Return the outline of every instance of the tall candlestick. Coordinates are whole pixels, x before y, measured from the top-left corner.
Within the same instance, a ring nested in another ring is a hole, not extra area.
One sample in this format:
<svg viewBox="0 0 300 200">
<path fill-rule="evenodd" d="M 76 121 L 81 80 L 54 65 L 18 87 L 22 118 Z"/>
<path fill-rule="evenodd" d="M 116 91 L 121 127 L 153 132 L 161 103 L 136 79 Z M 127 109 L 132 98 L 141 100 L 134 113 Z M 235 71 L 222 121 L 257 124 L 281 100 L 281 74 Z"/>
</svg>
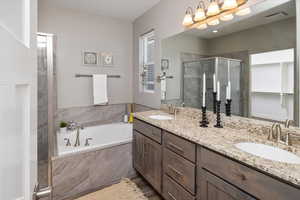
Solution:
<svg viewBox="0 0 300 200">
<path fill-rule="evenodd" d="M 216 92 L 216 77 L 214 73 L 213 76 L 213 92 Z"/>
<path fill-rule="evenodd" d="M 203 107 L 205 107 L 205 101 L 206 97 L 205 99 L 206 94 L 205 96 L 206 92 L 206 76 L 204 72 L 203 77 Z"/>
<path fill-rule="evenodd" d="M 217 101 L 220 101 L 220 83 L 218 80 L 217 85 Z"/>
<path fill-rule="evenodd" d="M 228 85 L 228 98 L 226 99 L 231 99 L 231 82 L 229 80 Z"/>
</svg>

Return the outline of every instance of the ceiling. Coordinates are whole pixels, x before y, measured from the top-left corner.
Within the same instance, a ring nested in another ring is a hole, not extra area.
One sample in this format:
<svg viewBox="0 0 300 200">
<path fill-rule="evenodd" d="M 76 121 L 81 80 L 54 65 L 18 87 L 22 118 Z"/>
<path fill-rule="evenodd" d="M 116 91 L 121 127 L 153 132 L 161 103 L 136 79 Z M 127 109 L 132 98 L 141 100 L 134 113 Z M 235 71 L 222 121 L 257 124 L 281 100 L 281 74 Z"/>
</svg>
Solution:
<svg viewBox="0 0 300 200">
<path fill-rule="evenodd" d="M 65 8 L 93 14 L 101 15 L 129 21 L 133 21 L 155 5 L 161 0 L 39 0 L 40 2 L 47 3 L 47 5 L 57 7 Z"/>
<path fill-rule="evenodd" d="M 236 17 L 232 20 L 228 22 L 222 22 L 217 26 L 211 26 L 207 29 L 203 30 L 194 29 L 184 32 L 184 34 L 189 34 L 197 36 L 205 39 L 209 39 L 218 37 L 236 32 L 237 32 L 258 26 L 286 19 L 291 17 L 295 17 L 296 15 L 295 3 L 294 0 L 268 0 L 251 7 L 252 13 L 249 15 L 242 17 Z M 288 14 L 287 16 L 278 15 L 273 17 L 266 18 L 266 16 L 276 13 L 280 12 L 284 12 Z M 218 33 L 213 33 L 212 30 L 218 30 Z"/>
</svg>

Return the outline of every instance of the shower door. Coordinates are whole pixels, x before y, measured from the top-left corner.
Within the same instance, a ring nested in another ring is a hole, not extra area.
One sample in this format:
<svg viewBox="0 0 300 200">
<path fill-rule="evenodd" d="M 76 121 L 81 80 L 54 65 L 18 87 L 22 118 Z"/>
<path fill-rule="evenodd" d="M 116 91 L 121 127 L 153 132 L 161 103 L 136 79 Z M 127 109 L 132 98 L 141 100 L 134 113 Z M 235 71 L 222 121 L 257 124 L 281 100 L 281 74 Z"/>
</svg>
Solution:
<svg viewBox="0 0 300 200">
<path fill-rule="evenodd" d="M 45 34 L 39 33 L 37 37 L 37 41 L 38 71 L 38 182 L 40 188 L 51 188 L 51 159 L 53 148 L 54 117 L 54 113 L 56 109 L 55 90 L 54 48 L 53 35 L 49 34 Z"/>
<path fill-rule="evenodd" d="M 231 83 L 232 114 L 237 115 L 243 116 L 243 112 L 242 108 L 243 104 L 243 99 L 241 93 L 241 62 L 242 61 L 228 58 L 216 57 L 210 58 L 202 58 L 198 61 L 186 62 L 183 63 L 183 92 L 182 97 L 183 101 L 186 106 L 200 109 L 202 106 L 203 77 L 204 72 L 206 75 L 206 106 L 208 110 L 213 111 L 213 75 L 216 74 L 216 80 L 220 82 L 220 98 L 222 102 L 221 112 L 225 112 L 225 108 L 224 103 L 226 100 L 226 89 L 229 80 Z"/>
</svg>

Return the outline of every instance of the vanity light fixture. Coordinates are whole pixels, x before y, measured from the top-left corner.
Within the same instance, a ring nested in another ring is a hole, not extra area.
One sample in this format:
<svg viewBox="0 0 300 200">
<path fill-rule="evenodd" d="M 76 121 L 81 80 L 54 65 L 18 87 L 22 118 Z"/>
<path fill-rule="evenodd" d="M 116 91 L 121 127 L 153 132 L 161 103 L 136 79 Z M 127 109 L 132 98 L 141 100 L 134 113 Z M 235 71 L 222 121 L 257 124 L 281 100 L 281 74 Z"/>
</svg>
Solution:
<svg viewBox="0 0 300 200">
<path fill-rule="evenodd" d="M 226 15 L 222 15 L 220 18 L 220 20 L 225 21 L 229 21 L 233 19 L 234 18 L 233 14 L 228 14 Z"/>
<path fill-rule="evenodd" d="M 194 20 L 196 22 L 206 19 L 205 6 L 203 1 L 200 1 L 195 13 Z"/>
<path fill-rule="evenodd" d="M 215 0 L 211 0 L 211 1 L 208 7 L 207 12 L 207 16 L 212 16 L 216 15 L 220 13 L 220 8 L 218 2 Z"/>
<path fill-rule="evenodd" d="M 206 23 L 202 24 L 201 23 L 198 27 L 197 25 L 197 29 L 198 29 L 202 30 L 207 28 L 208 27 Z"/>
<path fill-rule="evenodd" d="M 189 26 L 193 24 L 194 23 L 193 18 L 193 9 L 191 7 L 187 7 L 189 8 L 186 10 L 186 13 L 182 24 L 185 26 Z"/>
<path fill-rule="evenodd" d="M 206 29 L 207 25 L 214 26 L 218 25 L 220 22 L 220 20 L 224 21 L 228 21 L 233 19 L 234 18 L 234 14 L 238 16 L 242 16 L 250 13 L 251 11 L 249 7 L 242 6 L 244 5 L 249 1 L 247 0 L 224 0 L 224 1 L 220 3 L 219 0 L 201 0 L 198 5 L 196 10 L 194 14 L 192 7 L 188 7 L 185 14 L 184 19 L 182 25 L 188 28 Z M 207 9 L 204 5 L 208 5 Z M 210 1 L 206 3 L 205 2 L 205 1 Z"/>
<path fill-rule="evenodd" d="M 212 20 L 207 22 L 207 24 L 211 26 L 215 26 L 219 24 L 220 23 L 219 19 L 214 19 Z"/>
<path fill-rule="evenodd" d="M 218 33 L 218 30 L 214 30 L 211 32 L 215 33 Z"/>
<path fill-rule="evenodd" d="M 247 15 L 251 13 L 251 9 L 248 7 L 246 8 L 245 8 L 238 10 L 235 14 L 238 16 L 242 16 Z"/>
<path fill-rule="evenodd" d="M 237 0 L 224 0 L 224 2 L 222 6 L 222 10 L 227 10 L 237 8 L 238 6 Z"/>
</svg>

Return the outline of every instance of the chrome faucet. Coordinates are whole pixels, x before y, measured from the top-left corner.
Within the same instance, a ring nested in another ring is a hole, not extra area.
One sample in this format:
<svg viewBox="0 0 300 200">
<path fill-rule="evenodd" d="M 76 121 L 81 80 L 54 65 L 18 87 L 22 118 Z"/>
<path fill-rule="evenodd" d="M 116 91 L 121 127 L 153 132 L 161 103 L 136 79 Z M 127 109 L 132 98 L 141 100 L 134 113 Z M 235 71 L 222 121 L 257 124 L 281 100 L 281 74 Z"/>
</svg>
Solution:
<svg viewBox="0 0 300 200">
<path fill-rule="evenodd" d="M 168 110 L 169 114 L 174 114 L 174 118 L 176 119 L 177 114 L 179 111 L 178 107 L 175 106 L 177 105 L 169 104 L 168 105 Z"/>
<path fill-rule="evenodd" d="M 80 130 L 85 128 L 82 127 L 84 126 L 78 125 L 77 124 L 76 130 L 77 128 L 76 133 L 76 138 L 75 142 L 74 147 L 80 146 Z"/>
<path fill-rule="evenodd" d="M 285 128 L 289 128 L 291 124 L 292 122 L 293 124 L 293 121 L 288 119 L 285 121 Z"/>
<path fill-rule="evenodd" d="M 283 141 L 282 136 L 282 129 L 279 123 L 275 123 L 273 124 L 268 136 L 268 140 L 270 140 L 274 139 L 278 142 L 277 143 L 285 144 L 286 145 L 290 145 L 290 138 L 289 140 L 290 135 L 291 134 L 287 133 L 285 138 Z"/>
</svg>

